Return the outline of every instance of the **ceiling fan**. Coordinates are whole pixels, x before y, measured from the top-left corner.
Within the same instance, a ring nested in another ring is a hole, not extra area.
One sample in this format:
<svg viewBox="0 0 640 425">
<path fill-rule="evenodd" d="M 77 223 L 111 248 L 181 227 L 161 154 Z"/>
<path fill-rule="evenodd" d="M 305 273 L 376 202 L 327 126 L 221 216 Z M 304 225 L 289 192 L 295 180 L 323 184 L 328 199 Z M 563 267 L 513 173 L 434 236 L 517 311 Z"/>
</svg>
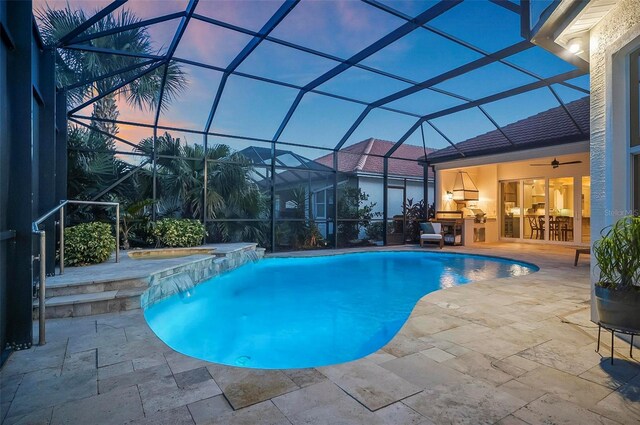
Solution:
<svg viewBox="0 0 640 425">
<path fill-rule="evenodd" d="M 551 163 L 541 164 L 529 164 L 532 166 L 550 166 L 555 169 L 556 168 L 557 168 L 561 165 L 578 164 L 583 162 L 579 160 L 577 161 L 559 162 L 555 157 Z"/>
</svg>

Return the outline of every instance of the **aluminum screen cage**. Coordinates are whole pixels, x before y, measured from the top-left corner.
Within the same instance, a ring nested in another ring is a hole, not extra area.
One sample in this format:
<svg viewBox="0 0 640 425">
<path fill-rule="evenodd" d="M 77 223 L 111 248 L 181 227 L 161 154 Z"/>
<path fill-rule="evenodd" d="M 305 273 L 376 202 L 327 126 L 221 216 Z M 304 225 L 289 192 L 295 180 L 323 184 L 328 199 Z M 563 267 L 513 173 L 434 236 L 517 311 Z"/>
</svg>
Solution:
<svg viewBox="0 0 640 425">
<path fill-rule="evenodd" d="M 336 247 L 375 234 L 362 235 L 372 225 L 379 226 L 377 238 L 386 243 L 393 215 L 405 214 L 420 199 L 431 202 L 429 153 L 496 129 L 507 144 L 515 145 L 503 126 L 553 107 L 561 107 L 575 125 L 576 121 L 565 104 L 588 95 L 588 64 L 576 56 L 548 52 L 529 41 L 541 17 L 558 4 L 552 1 L 340 1 L 86 1 L 34 3 L 36 26 L 47 43 L 57 51 L 59 93 L 66 93 L 69 129 L 69 162 L 103 164 L 101 181 L 84 184 L 76 195 L 86 199 L 118 199 L 125 204 L 149 200 L 151 219 L 170 214 L 196 218 L 208 224 L 211 241 L 256 240 L 274 250 L 307 247 Z M 51 28 L 51 17 L 66 9 L 69 17 L 64 28 Z M 306 227 L 308 240 L 292 240 L 290 225 Z M 234 176 L 249 183 L 238 191 L 230 192 Z M 81 143 L 71 142 L 79 133 L 86 139 Z M 424 173 L 406 171 L 417 164 Z M 261 195 L 251 199 L 251 189 Z M 344 231 L 354 225 L 356 233 Z M 586 132 L 576 124 L 578 134 Z"/>
</svg>

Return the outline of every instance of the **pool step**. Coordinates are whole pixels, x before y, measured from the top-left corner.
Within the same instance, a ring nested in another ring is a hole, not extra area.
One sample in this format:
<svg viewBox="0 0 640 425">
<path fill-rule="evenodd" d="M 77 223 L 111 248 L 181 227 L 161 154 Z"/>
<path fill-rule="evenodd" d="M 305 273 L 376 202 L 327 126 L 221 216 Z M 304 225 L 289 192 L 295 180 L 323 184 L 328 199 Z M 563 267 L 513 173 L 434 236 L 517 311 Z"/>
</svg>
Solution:
<svg viewBox="0 0 640 425">
<path fill-rule="evenodd" d="M 77 272 L 58 275 L 47 280 L 45 305 L 47 318 L 57 318 L 94 315 L 140 308 L 140 296 L 157 280 L 177 273 L 186 272 L 193 274 L 193 278 L 198 281 L 236 267 L 248 261 L 252 261 L 264 257 L 264 249 L 256 247 L 255 242 L 245 244 L 238 244 L 225 251 L 225 246 L 219 246 L 216 251 L 218 255 L 203 255 L 186 257 L 179 262 L 173 261 L 169 264 L 163 263 L 158 260 L 132 260 L 124 257 L 120 264 L 105 263 L 74 270 Z M 38 316 L 38 300 L 34 300 L 33 316 L 35 320 Z"/>
<path fill-rule="evenodd" d="M 72 295 L 97 293 L 127 289 L 138 288 L 147 288 L 149 284 L 149 277 L 144 278 L 120 279 L 97 281 L 73 282 L 71 283 L 59 282 L 47 284 L 46 293 L 47 298 L 52 297 L 67 296 Z"/>
<path fill-rule="evenodd" d="M 90 281 L 52 282 L 46 286 L 46 318 L 58 318 L 83 316 L 135 309 L 140 307 L 140 296 L 148 287 L 149 277 L 144 278 L 116 279 L 98 281 L 94 280 Z M 34 319 L 38 317 L 38 301 L 34 300 L 33 305 L 34 309 L 33 314 Z"/>
<path fill-rule="evenodd" d="M 92 315 L 136 309 L 140 307 L 140 296 L 146 288 L 140 287 L 98 292 L 81 293 L 48 297 L 45 302 L 46 314 L 46 318 L 53 318 L 74 317 Z M 34 299 L 33 308 L 33 317 L 35 320 L 38 316 L 38 301 Z"/>
</svg>

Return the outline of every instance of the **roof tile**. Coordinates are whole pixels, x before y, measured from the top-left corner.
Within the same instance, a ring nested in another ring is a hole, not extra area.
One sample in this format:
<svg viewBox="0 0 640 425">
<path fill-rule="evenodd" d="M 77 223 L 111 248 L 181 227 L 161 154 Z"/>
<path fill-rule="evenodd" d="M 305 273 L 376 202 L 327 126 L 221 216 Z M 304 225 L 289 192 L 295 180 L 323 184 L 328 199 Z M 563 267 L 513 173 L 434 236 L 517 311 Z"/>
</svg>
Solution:
<svg viewBox="0 0 640 425">
<path fill-rule="evenodd" d="M 514 144 L 509 143 L 498 129 L 457 143 L 456 148 L 452 146 L 429 153 L 428 157 L 431 162 L 441 162 L 462 158 L 461 152 L 467 157 L 486 155 L 497 150 L 505 152 L 555 144 L 571 143 L 588 138 L 590 126 L 589 103 L 589 96 L 587 96 L 565 105 L 576 122 L 574 123 L 561 106 L 556 107 L 502 127 L 502 130 Z"/>
<path fill-rule="evenodd" d="M 394 142 L 372 138 L 370 138 L 342 149 L 338 153 L 338 172 L 351 173 L 359 172 L 375 174 L 383 174 L 383 169 L 384 161 L 382 157 L 394 146 Z M 389 159 L 389 174 L 413 177 L 423 177 L 423 166 L 417 161 L 425 156 L 424 148 L 417 146 L 402 144 Z M 316 159 L 316 162 L 331 167 L 333 166 L 333 154 L 329 154 Z M 427 155 L 434 150 L 427 148 Z"/>
</svg>

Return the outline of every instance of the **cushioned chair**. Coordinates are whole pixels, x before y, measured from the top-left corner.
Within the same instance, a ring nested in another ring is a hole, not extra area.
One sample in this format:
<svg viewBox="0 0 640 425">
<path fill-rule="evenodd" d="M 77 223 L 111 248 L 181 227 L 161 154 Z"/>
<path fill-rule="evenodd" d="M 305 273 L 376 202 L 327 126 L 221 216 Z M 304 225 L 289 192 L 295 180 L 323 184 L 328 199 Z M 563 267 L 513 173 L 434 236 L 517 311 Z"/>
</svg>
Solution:
<svg viewBox="0 0 640 425">
<path fill-rule="evenodd" d="M 425 242 L 438 242 L 441 250 L 444 244 L 444 238 L 442 232 L 441 223 L 430 223 L 420 223 L 420 246 L 423 247 Z"/>
</svg>

